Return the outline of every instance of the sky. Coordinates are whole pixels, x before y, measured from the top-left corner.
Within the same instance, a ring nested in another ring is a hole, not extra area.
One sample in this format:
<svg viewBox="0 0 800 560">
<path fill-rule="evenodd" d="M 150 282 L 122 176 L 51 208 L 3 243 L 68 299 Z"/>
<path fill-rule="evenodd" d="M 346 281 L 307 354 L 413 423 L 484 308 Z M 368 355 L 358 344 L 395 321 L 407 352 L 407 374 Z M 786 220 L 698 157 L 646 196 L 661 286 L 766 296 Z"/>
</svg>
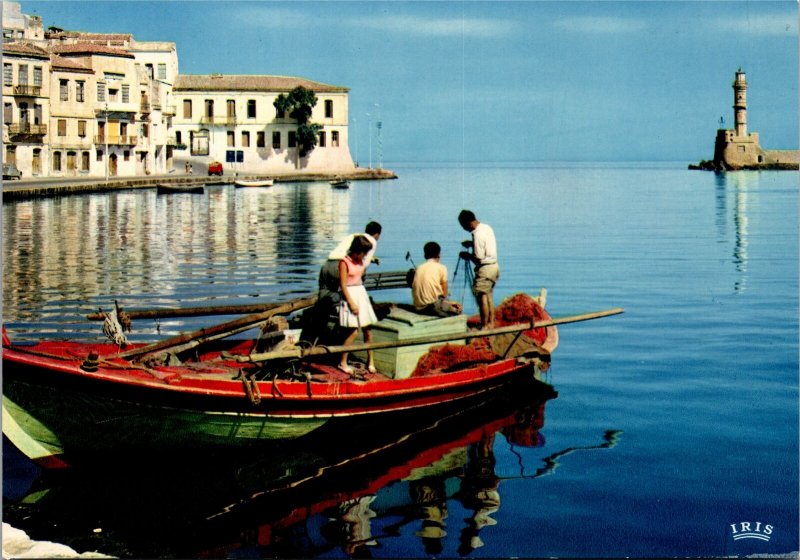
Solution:
<svg viewBox="0 0 800 560">
<path fill-rule="evenodd" d="M 173 41 L 177 46 L 181 74 L 267 74 L 295 76 L 350 88 L 350 149 L 362 166 L 371 161 L 414 163 L 681 161 L 692 163 L 712 158 L 714 138 L 722 116 L 725 128 L 733 128 L 733 77 L 739 67 L 748 74 L 748 130 L 759 132 L 762 146 L 769 149 L 798 149 L 798 4 L 793 1 L 673 1 L 669 2 L 477 1 L 158 1 L 21 1 L 23 13 L 41 15 L 45 27 L 96 32 L 130 33 L 139 41 Z"/>
</svg>

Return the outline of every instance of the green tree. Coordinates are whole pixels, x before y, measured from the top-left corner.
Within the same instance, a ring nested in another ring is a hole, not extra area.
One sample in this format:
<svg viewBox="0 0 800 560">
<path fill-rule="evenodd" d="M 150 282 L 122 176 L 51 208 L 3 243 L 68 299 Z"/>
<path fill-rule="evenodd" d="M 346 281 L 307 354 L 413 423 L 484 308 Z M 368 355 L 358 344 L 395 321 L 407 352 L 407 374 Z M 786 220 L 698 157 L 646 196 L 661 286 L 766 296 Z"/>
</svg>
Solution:
<svg viewBox="0 0 800 560">
<path fill-rule="evenodd" d="M 276 99 L 273 104 L 277 110 L 296 120 L 298 124 L 297 133 L 297 139 L 300 158 L 304 156 L 316 147 L 319 133 L 323 127 L 318 124 L 309 122 L 313 108 L 317 102 L 317 98 L 314 92 L 299 85 L 288 94 L 280 94 Z"/>
</svg>

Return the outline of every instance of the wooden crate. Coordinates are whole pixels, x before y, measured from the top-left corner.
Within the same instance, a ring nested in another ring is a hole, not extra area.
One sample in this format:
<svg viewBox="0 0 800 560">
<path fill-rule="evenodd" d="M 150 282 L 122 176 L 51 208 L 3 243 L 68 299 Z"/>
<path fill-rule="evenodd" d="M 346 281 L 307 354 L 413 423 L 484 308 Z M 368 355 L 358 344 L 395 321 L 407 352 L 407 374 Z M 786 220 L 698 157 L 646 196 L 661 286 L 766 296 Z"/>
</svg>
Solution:
<svg viewBox="0 0 800 560">
<path fill-rule="evenodd" d="M 402 308 L 394 308 L 388 316 L 377 324 L 372 325 L 373 342 L 398 341 L 427 336 L 466 333 L 467 329 L 467 315 L 461 315 L 443 318 L 417 314 Z M 403 379 L 409 377 L 416 367 L 419 360 L 428 350 L 431 346 L 445 344 L 438 343 L 374 350 L 374 357 L 375 364 L 378 370 L 397 379 Z M 366 352 L 360 352 L 355 355 L 366 362 Z M 449 344 L 464 344 L 463 340 L 450 341 Z M 362 341 L 360 333 L 357 341 Z"/>
</svg>

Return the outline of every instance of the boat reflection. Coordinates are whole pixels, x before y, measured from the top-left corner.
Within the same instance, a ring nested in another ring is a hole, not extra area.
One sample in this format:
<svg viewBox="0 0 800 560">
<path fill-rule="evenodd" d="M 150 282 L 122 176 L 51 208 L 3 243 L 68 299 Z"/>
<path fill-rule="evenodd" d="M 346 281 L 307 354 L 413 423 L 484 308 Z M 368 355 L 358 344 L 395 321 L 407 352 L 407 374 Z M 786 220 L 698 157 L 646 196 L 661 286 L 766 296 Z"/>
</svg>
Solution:
<svg viewBox="0 0 800 560">
<path fill-rule="evenodd" d="M 464 523 L 459 515 L 459 555 L 481 546 L 480 529 L 496 522 L 492 517 L 500 505 L 499 481 L 492 449 L 497 432 L 512 433 L 518 442 L 539 441 L 538 432 L 543 425 L 544 403 L 558 395 L 549 385 L 533 380 L 487 401 L 431 418 L 421 414 L 397 414 L 395 422 L 381 422 L 381 434 L 362 422 L 343 422 L 323 427 L 314 436 L 263 448 L 258 456 L 166 458 L 157 464 L 132 461 L 114 468 L 44 473 L 21 501 L 4 504 L 6 520 L 35 538 L 59 541 L 80 551 L 93 550 L 121 557 L 239 557 L 243 556 L 312 557 L 332 553 L 358 557 L 370 557 L 383 540 L 397 537 L 422 546 L 427 555 L 439 555 L 444 551 L 449 503 L 456 499 L 471 513 Z"/>
</svg>

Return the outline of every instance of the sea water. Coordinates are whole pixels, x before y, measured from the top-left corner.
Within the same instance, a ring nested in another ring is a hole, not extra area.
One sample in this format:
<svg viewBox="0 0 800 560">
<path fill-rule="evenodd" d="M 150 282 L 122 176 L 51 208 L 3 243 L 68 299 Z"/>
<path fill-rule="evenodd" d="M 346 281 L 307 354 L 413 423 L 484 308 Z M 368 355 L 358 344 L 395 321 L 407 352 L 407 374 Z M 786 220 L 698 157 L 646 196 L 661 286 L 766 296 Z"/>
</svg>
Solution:
<svg viewBox="0 0 800 560">
<path fill-rule="evenodd" d="M 503 165 L 394 165 L 398 180 L 354 183 L 349 190 L 335 190 L 325 183 L 277 184 L 264 190 L 207 185 L 205 195 L 161 195 L 148 189 L 13 202 L 3 205 L 3 320 L 13 340 L 47 337 L 97 339 L 101 329 L 83 316 L 118 303 L 129 309 L 242 303 L 293 297 L 314 291 L 319 264 L 340 238 L 375 219 L 383 225 L 376 270 L 404 270 L 423 261 L 422 244 L 437 240 L 450 273 L 450 296 L 476 312 L 457 254 L 466 235 L 455 218 L 466 207 L 496 231 L 501 272 L 494 298 L 548 288 L 548 311 L 556 317 L 622 306 L 624 315 L 564 326 L 546 378 L 559 394 L 541 409 L 533 441 L 519 442 L 506 431 L 485 433 L 431 454 L 428 471 L 393 469 L 392 461 L 426 463 L 424 447 L 412 458 L 377 459 L 349 479 L 354 484 L 335 507 L 326 492 L 305 497 L 304 506 L 277 516 L 269 497 L 243 499 L 243 468 L 218 471 L 216 485 L 160 467 L 158 458 L 142 457 L 141 467 L 125 477 L 41 474 L 4 443 L 4 511 L 6 520 L 35 538 L 120 556 L 337 557 L 367 554 L 377 557 L 702 556 L 781 554 L 798 551 L 798 174 L 794 172 L 742 172 L 718 174 L 686 170 L 684 164 L 515 164 Z M 137 321 L 131 340 L 151 340 L 196 328 L 199 319 Z M 234 503 L 250 509 L 242 517 L 218 515 Z M 375 294 L 376 299 L 409 299 L 405 290 Z M 261 481 L 273 476 L 274 464 L 261 463 Z M 491 485 L 475 486 L 488 473 Z"/>
</svg>

